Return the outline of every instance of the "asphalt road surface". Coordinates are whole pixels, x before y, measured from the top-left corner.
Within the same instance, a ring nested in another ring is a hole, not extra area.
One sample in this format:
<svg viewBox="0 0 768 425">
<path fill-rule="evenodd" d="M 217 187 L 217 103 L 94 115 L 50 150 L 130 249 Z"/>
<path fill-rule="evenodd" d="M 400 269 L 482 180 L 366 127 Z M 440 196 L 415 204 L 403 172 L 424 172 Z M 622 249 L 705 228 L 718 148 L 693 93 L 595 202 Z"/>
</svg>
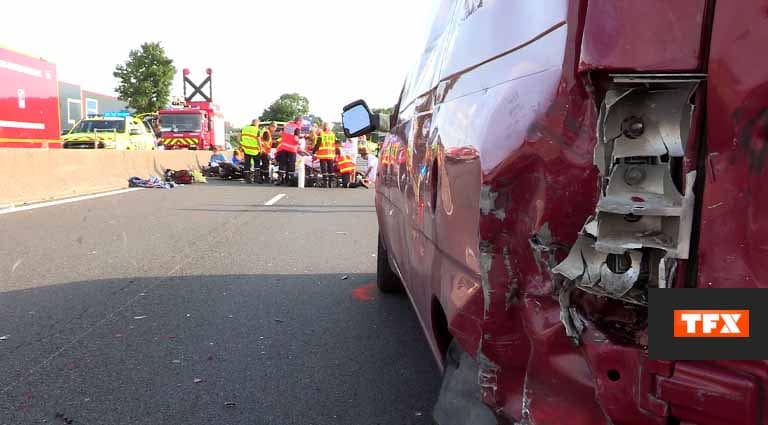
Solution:
<svg viewBox="0 0 768 425">
<path fill-rule="evenodd" d="M 0 216 L 0 424 L 301 424 L 431 424 L 431 410 L 439 389 L 439 373 L 407 297 L 378 294 L 374 289 L 377 229 L 372 190 L 300 189 L 247 185 L 237 182 L 213 182 L 167 190 L 149 189 Z M 264 204 L 282 192 L 287 195 L 272 206 Z"/>
</svg>

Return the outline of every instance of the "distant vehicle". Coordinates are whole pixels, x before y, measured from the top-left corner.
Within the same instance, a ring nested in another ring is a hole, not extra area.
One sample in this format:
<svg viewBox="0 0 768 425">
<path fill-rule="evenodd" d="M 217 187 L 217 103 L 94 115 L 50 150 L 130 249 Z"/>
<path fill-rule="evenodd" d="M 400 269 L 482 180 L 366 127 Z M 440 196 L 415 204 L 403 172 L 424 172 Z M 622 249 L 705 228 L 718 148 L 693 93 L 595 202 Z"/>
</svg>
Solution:
<svg viewBox="0 0 768 425">
<path fill-rule="evenodd" d="M 54 64 L 44 60 L 6 49 L 0 47 L 0 148 L 12 147 L 21 148 L 61 147 L 60 140 L 60 127 L 56 68 Z"/>
<path fill-rule="evenodd" d="M 144 123 L 146 127 L 155 137 L 156 145 L 159 143 L 161 136 L 158 125 L 159 117 L 157 113 L 146 113 L 135 115 L 135 117 L 139 119 Z"/>
<path fill-rule="evenodd" d="M 219 106 L 213 102 L 211 83 L 212 69 L 206 69 L 207 77 L 198 85 L 189 78 L 190 70 L 185 68 L 183 74 L 184 97 L 175 99 L 170 108 L 158 111 L 160 132 L 160 145 L 166 150 L 188 149 L 193 150 L 208 150 L 216 146 L 224 149 L 227 143 L 224 117 Z M 202 97 L 202 101 L 195 101 L 197 95 Z M 191 94 L 187 95 L 188 87 L 192 89 Z M 202 91 L 207 85 L 208 93 Z"/>
<path fill-rule="evenodd" d="M 375 187 L 379 232 L 377 283 L 382 292 L 407 291 L 445 379 L 433 415 L 439 424 L 642 425 L 755 425 L 768 423 L 768 360 L 656 360 L 649 358 L 649 292 L 702 293 L 717 288 L 768 288 L 768 162 L 768 67 L 763 52 L 768 35 L 765 0 L 719 1 L 620 0 L 522 1 L 439 0 L 424 53 L 407 77 L 390 121 L 372 114 L 363 100 L 344 107 L 343 120 L 348 138 L 392 128 L 382 146 Z M 689 358 L 706 358 L 709 352 L 691 350 Z"/>
<path fill-rule="evenodd" d="M 93 115 L 81 120 L 68 132 L 61 139 L 64 149 L 104 149 L 127 150 L 155 150 L 155 138 L 151 129 L 144 121 L 125 112 L 108 113 L 101 115 Z"/>
<path fill-rule="evenodd" d="M 217 105 L 207 102 L 186 102 L 182 108 L 166 109 L 158 111 L 160 133 L 160 144 L 167 150 L 189 149 L 194 150 L 208 150 L 215 146 L 224 147 L 226 143 L 225 136 L 224 121 Z"/>
</svg>

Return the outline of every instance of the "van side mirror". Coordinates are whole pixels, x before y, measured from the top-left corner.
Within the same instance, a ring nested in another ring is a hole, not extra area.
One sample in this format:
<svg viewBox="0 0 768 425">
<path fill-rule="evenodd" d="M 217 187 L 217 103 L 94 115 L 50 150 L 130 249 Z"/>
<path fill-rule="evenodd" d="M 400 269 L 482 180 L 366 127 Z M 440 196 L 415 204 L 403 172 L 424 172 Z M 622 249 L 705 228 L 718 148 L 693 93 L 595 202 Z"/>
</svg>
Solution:
<svg viewBox="0 0 768 425">
<path fill-rule="evenodd" d="M 345 136 L 349 138 L 356 137 L 368 134 L 374 131 L 389 132 L 389 119 L 388 115 L 380 114 L 372 114 L 364 100 L 358 100 L 344 107 L 342 114 L 342 122 Z"/>
</svg>

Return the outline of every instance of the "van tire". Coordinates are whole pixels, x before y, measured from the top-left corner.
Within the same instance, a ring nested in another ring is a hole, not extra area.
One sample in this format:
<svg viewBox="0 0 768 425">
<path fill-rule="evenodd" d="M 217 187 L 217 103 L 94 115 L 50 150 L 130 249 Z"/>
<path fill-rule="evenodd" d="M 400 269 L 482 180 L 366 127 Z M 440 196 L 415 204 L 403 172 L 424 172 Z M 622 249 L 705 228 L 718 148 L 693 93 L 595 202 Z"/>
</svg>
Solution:
<svg viewBox="0 0 768 425">
<path fill-rule="evenodd" d="M 439 396 L 433 411 L 433 423 L 441 425 L 497 425 L 497 419 L 490 409 L 482 402 L 481 389 L 477 381 L 480 370 L 478 362 L 462 349 L 458 342 L 454 339 L 448 348 L 445 358 L 445 368 Z"/>
<path fill-rule="evenodd" d="M 403 292 L 403 285 L 400 279 L 392 269 L 389 262 L 388 253 L 382 239 L 381 234 L 379 234 L 378 239 L 377 272 L 377 277 L 376 281 L 379 291 L 385 293 L 399 293 Z"/>
</svg>

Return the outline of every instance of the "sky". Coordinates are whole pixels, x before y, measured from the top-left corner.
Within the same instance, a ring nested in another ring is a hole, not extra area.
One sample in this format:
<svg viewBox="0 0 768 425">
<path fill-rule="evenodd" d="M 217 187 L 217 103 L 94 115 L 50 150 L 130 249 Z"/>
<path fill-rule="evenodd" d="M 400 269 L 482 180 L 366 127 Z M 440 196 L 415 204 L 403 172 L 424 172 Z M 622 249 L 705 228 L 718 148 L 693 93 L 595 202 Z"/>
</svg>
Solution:
<svg viewBox="0 0 768 425">
<path fill-rule="evenodd" d="M 182 95 L 182 68 L 190 68 L 192 81 L 202 81 L 207 67 L 213 68 L 213 100 L 221 106 L 226 119 L 237 125 L 259 116 L 266 107 L 283 93 L 299 92 L 309 99 L 311 112 L 329 121 L 339 121 L 342 106 L 363 97 L 371 107 L 389 107 L 395 104 L 407 72 L 415 64 L 424 45 L 433 8 L 433 0 L 218 0 L 213 2 L 168 0 L 118 2 L 77 0 L 55 1 L 3 1 L 3 22 L 0 28 L 0 45 L 51 61 L 57 65 L 58 80 L 82 85 L 84 89 L 112 95 L 117 84 L 112 74 L 115 65 L 126 60 L 131 49 L 137 49 L 144 42 L 159 40 L 178 70 L 172 95 Z"/>
</svg>

